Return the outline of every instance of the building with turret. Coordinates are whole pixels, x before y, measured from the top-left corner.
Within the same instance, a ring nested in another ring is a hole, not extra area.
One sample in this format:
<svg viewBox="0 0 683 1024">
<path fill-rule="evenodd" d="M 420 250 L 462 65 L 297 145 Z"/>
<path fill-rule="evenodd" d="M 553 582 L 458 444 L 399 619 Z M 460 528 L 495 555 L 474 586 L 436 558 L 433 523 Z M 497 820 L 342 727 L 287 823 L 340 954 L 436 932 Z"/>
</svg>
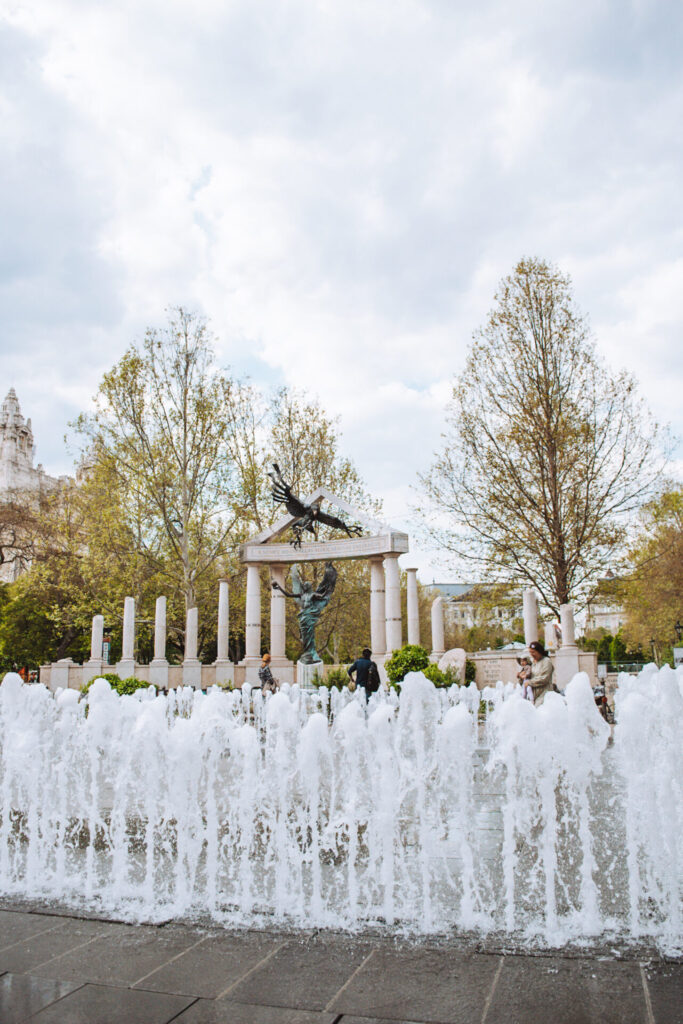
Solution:
<svg viewBox="0 0 683 1024">
<path fill-rule="evenodd" d="M 16 557 L 18 549 L 14 545 L 14 539 L 21 529 L 12 519 L 12 508 L 20 508 L 29 495 L 44 493 L 60 485 L 60 479 L 48 475 L 41 464 L 34 466 L 35 447 L 30 417 L 25 422 L 14 387 L 10 388 L 0 410 L 0 504 L 9 503 L 9 518 L 4 517 L 2 523 L 3 535 L 1 539 L 3 550 L 3 559 L 0 565 L 0 580 L 10 582 L 17 578 L 27 560 Z"/>
<path fill-rule="evenodd" d="M 14 387 L 9 389 L 0 409 L 0 500 L 5 500 L 11 495 L 19 491 L 35 491 L 54 488 L 59 483 L 58 479 L 48 476 L 41 464 L 34 466 L 35 447 L 30 417 L 25 422 Z"/>
</svg>

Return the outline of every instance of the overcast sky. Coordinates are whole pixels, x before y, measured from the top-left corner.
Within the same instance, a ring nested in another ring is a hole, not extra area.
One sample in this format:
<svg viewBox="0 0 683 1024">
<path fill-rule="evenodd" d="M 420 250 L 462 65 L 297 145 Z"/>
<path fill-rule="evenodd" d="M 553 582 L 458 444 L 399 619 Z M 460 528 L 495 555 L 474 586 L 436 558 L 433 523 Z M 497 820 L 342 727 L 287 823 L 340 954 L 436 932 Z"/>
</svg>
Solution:
<svg viewBox="0 0 683 1024">
<path fill-rule="evenodd" d="M 497 283 L 523 254 L 545 257 L 572 274 L 577 302 L 588 315 L 606 361 L 635 372 L 656 415 L 683 434 L 683 209 L 683 3 L 642 0 L 469 0 L 45 0 L 0 0 L 4 16 L 0 42 L 0 344 L 3 394 L 13 384 L 35 431 L 39 458 L 53 474 L 71 468 L 62 440 L 68 421 L 88 406 L 102 373 L 148 325 L 163 323 L 166 306 L 184 304 L 207 315 L 219 340 L 219 361 L 263 384 L 295 383 L 318 395 L 329 413 L 341 415 L 344 446 L 395 525 L 406 526 L 410 487 L 438 444 L 450 382 L 462 367 L 473 330 L 486 318 Z M 451 574 L 418 551 L 401 562 L 420 565 L 424 582 Z"/>
</svg>

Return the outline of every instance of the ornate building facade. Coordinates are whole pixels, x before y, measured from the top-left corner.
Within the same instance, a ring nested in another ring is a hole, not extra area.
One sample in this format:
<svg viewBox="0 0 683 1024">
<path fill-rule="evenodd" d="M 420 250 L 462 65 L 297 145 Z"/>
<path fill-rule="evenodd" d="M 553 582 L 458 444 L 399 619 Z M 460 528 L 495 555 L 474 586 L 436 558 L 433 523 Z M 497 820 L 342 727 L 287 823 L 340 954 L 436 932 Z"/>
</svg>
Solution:
<svg viewBox="0 0 683 1024">
<path fill-rule="evenodd" d="M 24 420 L 15 390 L 11 387 L 0 408 L 0 503 L 13 503 L 20 506 L 27 495 L 52 489 L 59 485 L 60 480 L 47 474 L 41 464 L 34 466 L 35 446 L 30 418 Z M 0 567 L 0 581 L 11 582 L 21 573 L 21 561 L 10 556 Z M 12 531 L 12 523 L 8 520 L 5 528 Z M 12 556 L 11 548 L 5 550 L 5 554 Z"/>
<path fill-rule="evenodd" d="M 9 389 L 0 409 L 0 498 L 5 499 L 10 495 L 20 491 L 36 491 L 42 488 L 49 489 L 57 485 L 58 480 L 46 474 L 41 463 L 34 467 L 35 447 L 30 417 L 25 422 L 14 387 Z"/>
</svg>

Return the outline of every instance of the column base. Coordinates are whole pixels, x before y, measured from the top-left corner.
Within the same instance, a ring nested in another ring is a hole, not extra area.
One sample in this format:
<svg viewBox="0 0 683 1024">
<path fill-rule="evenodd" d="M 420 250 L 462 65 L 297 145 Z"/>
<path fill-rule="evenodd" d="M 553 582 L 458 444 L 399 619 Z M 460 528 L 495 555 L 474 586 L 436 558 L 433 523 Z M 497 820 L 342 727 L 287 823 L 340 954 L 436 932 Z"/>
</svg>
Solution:
<svg viewBox="0 0 683 1024">
<path fill-rule="evenodd" d="M 245 672 L 243 681 L 252 686 L 261 684 L 258 677 L 258 671 L 263 660 L 259 657 L 249 657 L 245 657 L 242 661 L 238 663 L 240 667 L 244 668 Z"/>
<path fill-rule="evenodd" d="M 234 685 L 234 666 L 232 662 L 228 660 L 218 660 L 214 663 L 215 673 L 215 684 L 221 688 L 232 688 Z"/>
<path fill-rule="evenodd" d="M 294 684 L 295 674 L 294 663 L 283 656 L 273 656 L 270 663 L 270 667 L 274 677 L 281 683 L 285 682 L 290 684 Z"/>
<path fill-rule="evenodd" d="M 116 664 L 116 672 L 122 680 L 135 675 L 135 661 L 132 659 L 125 659 Z"/>
<path fill-rule="evenodd" d="M 371 652 L 371 658 L 377 665 L 381 683 L 387 683 L 387 676 L 385 668 L 385 663 L 388 657 L 386 652 L 375 653 Z"/>
<path fill-rule="evenodd" d="M 92 659 L 82 665 L 82 684 L 83 686 L 92 679 L 101 676 L 105 670 L 106 671 L 109 666 L 104 666 L 102 659 L 94 660 Z"/>
<path fill-rule="evenodd" d="M 191 686 L 195 688 L 201 688 L 201 663 L 195 658 L 190 660 L 185 660 L 182 664 L 182 686 Z"/>
<path fill-rule="evenodd" d="M 153 659 L 149 666 L 149 682 L 159 690 L 168 690 L 169 680 L 169 662 L 165 659 Z"/>
<path fill-rule="evenodd" d="M 58 688 L 69 689 L 69 679 L 70 671 L 75 665 L 71 658 L 65 658 L 58 661 L 59 662 L 52 663 L 51 670 L 50 689 L 54 691 Z"/>
<path fill-rule="evenodd" d="M 555 674 L 554 681 L 559 690 L 563 690 L 566 686 L 580 670 L 579 663 L 579 652 L 577 647 L 564 647 L 557 651 L 555 655 Z"/>
</svg>

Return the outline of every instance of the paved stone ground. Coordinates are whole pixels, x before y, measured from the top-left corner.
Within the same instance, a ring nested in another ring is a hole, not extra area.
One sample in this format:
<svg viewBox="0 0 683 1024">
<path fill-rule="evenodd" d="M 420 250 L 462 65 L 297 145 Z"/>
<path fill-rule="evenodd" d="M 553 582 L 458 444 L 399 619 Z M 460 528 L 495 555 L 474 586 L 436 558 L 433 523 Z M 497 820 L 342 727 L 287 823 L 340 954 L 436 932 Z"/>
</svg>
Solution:
<svg viewBox="0 0 683 1024">
<path fill-rule="evenodd" d="M 30 1021 L 42 1024 L 289 1024 L 534 1024 L 679 1024 L 683 1021 L 683 967 L 655 958 L 625 959 L 607 955 L 522 955 L 437 944 L 399 942 L 376 936 L 351 937 L 337 933 L 297 934 L 262 931 L 225 931 L 173 923 L 137 926 L 24 909 L 6 902 L 0 912 L 0 1024 Z"/>
</svg>

